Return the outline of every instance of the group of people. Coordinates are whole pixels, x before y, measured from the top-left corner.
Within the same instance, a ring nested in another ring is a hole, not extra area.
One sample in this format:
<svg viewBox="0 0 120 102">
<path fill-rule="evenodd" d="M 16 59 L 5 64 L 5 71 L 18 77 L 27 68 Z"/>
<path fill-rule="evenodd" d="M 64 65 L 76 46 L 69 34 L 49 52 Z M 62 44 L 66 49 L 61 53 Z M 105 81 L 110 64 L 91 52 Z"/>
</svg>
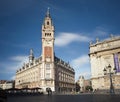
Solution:
<svg viewBox="0 0 120 102">
<path fill-rule="evenodd" d="M 46 88 L 46 90 L 48 94 L 48 95 L 52 95 L 52 92 L 51 88 Z"/>
</svg>

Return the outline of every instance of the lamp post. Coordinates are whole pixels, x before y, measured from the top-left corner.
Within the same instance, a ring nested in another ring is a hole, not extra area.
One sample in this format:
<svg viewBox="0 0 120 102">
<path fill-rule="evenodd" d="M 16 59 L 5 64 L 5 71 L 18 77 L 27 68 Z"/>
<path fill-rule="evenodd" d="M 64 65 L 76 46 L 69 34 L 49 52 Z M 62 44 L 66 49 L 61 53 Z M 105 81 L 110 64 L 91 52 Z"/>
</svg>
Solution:
<svg viewBox="0 0 120 102">
<path fill-rule="evenodd" d="M 116 68 L 113 69 L 113 71 L 111 71 L 112 68 L 110 64 L 105 68 L 104 69 L 103 71 L 105 76 L 106 75 L 108 74 L 110 79 L 110 94 L 114 94 L 114 92 L 115 94 L 113 85 L 112 80 L 112 75 L 116 73 Z"/>
</svg>

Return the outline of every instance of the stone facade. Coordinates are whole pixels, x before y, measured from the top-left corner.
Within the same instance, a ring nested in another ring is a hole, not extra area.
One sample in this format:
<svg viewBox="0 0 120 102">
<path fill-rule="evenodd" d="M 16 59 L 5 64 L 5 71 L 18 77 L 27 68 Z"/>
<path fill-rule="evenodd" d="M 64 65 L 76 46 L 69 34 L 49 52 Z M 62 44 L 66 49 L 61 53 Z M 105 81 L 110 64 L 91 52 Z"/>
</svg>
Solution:
<svg viewBox="0 0 120 102">
<path fill-rule="evenodd" d="M 84 84 L 85 80 L 83 76 L 80 76 L 77 82 L 78 82 L 78 83 L 80 87 L 80 91 L 83 92 L 85 89 L 85 85 Z"/>
<path fill-rule="evenodd" d="M 80 92 L 85 92 L 86 91 L 85 87 L 86 89 L 86 86 L 91 86 L 91 82 L 90 79 L 85 80 L 87 79 L 84 78 L 84 76 L 80 76 L 77 82 L 79 84 L 80 88 Z"/>
<path fill-rule="evenodd" d="M 97 89 L 106 90 L 110 89 L 110 79 L 109 75 L 104 75 L 104 71 L 103 73 L 104 68 L 106 68 L 110 63 L 112 70 L 111 68 L 111 73 L 112 73 L 114 68 L 118 69 L 117 70 L 116 73 L 112 75 L 112 78 L 114 89 L 120 89 L 120 36 L 115 36 L 117 37 L 112 36 L 111 37 L 102 41 L 100 41 L 97 39 L 96 43 L 92 44 L 91 42 L 90 45 L 90 54 L 89 52 L 91 67 L 91 72 L 92 78 L 91 76 L 92 85 L 93 89 Z"/>
<path fill-rule="evenodd" d="M 42 53 L 40 57 L 38 58 L 34 58 L 34 54 L 32 48 L 30 51 L 29 59 L 29 63 L 24 64 L 23 67 L 18 70 L 17 70 L 16 74 L 15 85 L 16 88 L 32 88 L 37 87 L 42 88 L 45 92 L 47 87 L 51 88 L 52 91 L 61 92 L 65 92 L 72 91 L 75 87 L 74 82 L 75 84 L 75 72 L 73 68 L 70 65 L 59 58 L 55 56 L 54 47 L 54 39 L 55 41 L 54 34 L 54 27 L 51 16 L 50 15 L 49 8 L 48 10 L 45 17 L 44 21 L 42 25 Z"/>
<path fill-rule="evenodd" d="M 7 89 L 15 88 L 14 87 L 14 81 L 1 80 L 0 81 L 0 88 L 4 90 Z"/>
</svg>

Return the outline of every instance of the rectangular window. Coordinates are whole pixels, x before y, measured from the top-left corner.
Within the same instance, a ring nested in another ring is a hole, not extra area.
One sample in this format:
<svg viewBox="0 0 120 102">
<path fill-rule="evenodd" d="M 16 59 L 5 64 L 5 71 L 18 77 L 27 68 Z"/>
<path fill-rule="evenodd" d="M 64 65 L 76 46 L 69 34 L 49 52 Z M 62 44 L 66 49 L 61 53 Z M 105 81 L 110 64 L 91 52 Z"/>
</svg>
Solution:
<svg viewBox="0 0 120 102">
<path fill-rule="evenodd" d="M 46 73 L 46 78 L 49 79 L 50 77 L 50 73 Z"/>
<path fill-rule="evenodd" d="M 50 64 L 46 64 L 46 70 L 50 70 Z"/>
</svg>

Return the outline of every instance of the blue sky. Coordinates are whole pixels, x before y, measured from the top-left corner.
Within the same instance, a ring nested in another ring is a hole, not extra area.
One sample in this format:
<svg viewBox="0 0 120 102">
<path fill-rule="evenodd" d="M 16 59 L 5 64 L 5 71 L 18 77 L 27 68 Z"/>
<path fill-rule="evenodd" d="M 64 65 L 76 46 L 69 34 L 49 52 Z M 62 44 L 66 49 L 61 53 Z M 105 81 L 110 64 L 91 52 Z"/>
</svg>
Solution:
<svg viewBox="0 0 120 102">
<path fill-rule="evenodd" d="M 29 51 L 32 47 L 33 48 L 35 57 L 39 57 L 41 54 L 41 27 L 48 7 L 50 7 L 50 11 L 55 28 L 55 52 L 56 56 L 71 64 L 71 66 L 75 69 L 76 75 L 76 80 L 78 79 L 79 75 L 84 75 L 86 79 L 87 78 L 90 78 L 90 66 L 88 52 L 89 54 L 89 42 L 91 41 L 95 42 L 95 39 L 98 38 L 101 40 L 108 38 L 112 33 L 115 36 L 120 35 L 120 1 L 118 0 L 63 0 L 65 1 L 59 0 L 0 0 L 0 80 L 3 79 L 9 80 L 14 79 L 15 73 L 18 68 L 23 65 L 24 62 L 28 61 Z"/>
</svg>

